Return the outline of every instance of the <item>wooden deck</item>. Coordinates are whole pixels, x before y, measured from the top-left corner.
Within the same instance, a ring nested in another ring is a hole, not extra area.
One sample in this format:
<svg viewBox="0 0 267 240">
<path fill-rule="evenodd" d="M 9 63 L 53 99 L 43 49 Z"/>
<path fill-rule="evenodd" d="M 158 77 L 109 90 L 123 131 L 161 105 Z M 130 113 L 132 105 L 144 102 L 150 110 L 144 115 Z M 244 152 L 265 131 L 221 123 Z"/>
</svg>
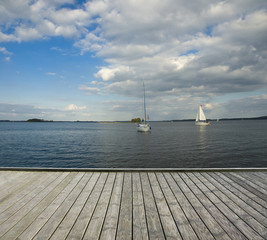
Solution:
<svg viewBox="0 0 267 240">
<path fill-rule="evenodd" d="M 0 172 L 0 239 L 94 239 L 138 239 L 205 239 L 267 239 L 267 169 L 242 171 L 234 170 L 209 170 L 136 170 L 73 170 L 67 171 L 23 170 L 23 171 L 3 169 Z"/>
</svg>

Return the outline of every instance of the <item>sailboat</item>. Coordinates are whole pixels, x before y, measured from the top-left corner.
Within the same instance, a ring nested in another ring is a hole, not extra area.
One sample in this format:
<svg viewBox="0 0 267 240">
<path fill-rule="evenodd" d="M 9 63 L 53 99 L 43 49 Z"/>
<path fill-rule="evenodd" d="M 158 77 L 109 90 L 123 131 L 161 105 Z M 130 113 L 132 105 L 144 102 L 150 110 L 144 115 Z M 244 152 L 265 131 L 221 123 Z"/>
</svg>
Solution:
<svg viewBox="0 0 267 240">
<path fill-rule="evenodd" d="M 210 122 L 207 121 L 204 113 L 202 107 L 202 105 L 199 105 L 199 107 L 195 122 L 196 125 L 201 126 L 206 126 L 210 125 Z"/>
<path fill-rule="evenodd" d="M 143 82 L 144 94 L 144 98 L 143 113 L 143 120 L 142 122 L 138 124 L 137 129 L 137 131 L 142 132 L 147 132 L 151 130 L 151 129 L 150 125 L 146 122 L 146 110 L 145 95 L 145 86 Z"/>
</svg>

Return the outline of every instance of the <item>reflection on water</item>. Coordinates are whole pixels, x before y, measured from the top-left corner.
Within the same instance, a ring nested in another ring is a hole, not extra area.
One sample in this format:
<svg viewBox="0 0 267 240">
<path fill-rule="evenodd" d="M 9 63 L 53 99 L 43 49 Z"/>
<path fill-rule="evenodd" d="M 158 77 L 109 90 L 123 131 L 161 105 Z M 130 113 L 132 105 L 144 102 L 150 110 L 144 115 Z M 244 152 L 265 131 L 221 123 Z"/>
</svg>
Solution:
<svg viewBox="0 0 267 240">
<path fill-rule="evenodd" d="M 125 123 L 110 124 L 88 123 L 0 123 L 0 166 L 27 167 L 143 167 L 176 167 L 180 168 L 185 167 L 266 167 L 267 145 L 267 121 L 227 121 L 213 122 L 211 126 L 195 126 L 194 122 L 151 122 L 152 132 L 143 133 L 137 132 L 135 124 Z"/>
<path fill-rule="evenodd" d="M 207 147 L 207 142 L 206 138 L 207 140 L 206 131 L 208 129 L 205 129 L 209 126 L 196 126 L 197 134 L 198 132 L 197 136 L 199 149 L 200 151 L 204 151 Z"/>
</svg>

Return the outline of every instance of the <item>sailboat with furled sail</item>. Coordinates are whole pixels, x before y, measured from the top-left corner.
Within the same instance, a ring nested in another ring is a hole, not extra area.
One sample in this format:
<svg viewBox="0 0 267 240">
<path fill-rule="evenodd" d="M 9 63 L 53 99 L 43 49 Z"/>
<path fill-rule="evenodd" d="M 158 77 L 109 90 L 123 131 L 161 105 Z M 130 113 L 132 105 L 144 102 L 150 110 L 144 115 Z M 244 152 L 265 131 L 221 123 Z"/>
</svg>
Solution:
<svg viewBox="0 0 267 240">
<path fill-rule="evenodd" d="M 206 126 L 210 125 L 210 122 L 208 122 L 202 108 L 202 105 L 199 105 L 199 107 L 196 118 L 195 123 L 198 126 Z"/>
<path fill-rule="evenodd" d="M 146 109 L 145 94 L 145 86 L 143 82 L 144 95 L 144 99 L 143 112 L 143 120 L 142 122 L 138 124 L 137 129 L 137 131 L 142 132 L 148 132 L 152 129 L 151 128 L 149 124 L 148 122 L 147 124 L 146 117 Z"/>
</svg>

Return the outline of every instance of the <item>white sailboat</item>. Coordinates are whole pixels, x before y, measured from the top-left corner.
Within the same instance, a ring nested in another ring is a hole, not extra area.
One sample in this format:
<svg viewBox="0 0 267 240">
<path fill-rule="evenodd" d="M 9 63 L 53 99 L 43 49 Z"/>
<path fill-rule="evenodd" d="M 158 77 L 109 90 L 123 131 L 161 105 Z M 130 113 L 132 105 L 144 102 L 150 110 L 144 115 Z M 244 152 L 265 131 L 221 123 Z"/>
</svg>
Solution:
<svg viewBox="0 0 267 240">
<path fill-rule="evenodd" d="M 150 125 L 146 122 L 146 110 L 145 95 L 145 86 L 143 82 L 144 94 L 144 98 L 143 113 L 143 120 L 142 122 L 138 124 L 137 129 L 137 131 L 142 132 L 147 132 L 151 130 L 151 129 Z"/>
<path fill-rule="evenodd" d="M 210 125 L 210 122 L 207 122 L 205 115 L 202 108 L 202 105 L 199 105 L 199 107 L 195 122 L 196 125 L 199 126 L 206 126 Z"/>
</svg>

